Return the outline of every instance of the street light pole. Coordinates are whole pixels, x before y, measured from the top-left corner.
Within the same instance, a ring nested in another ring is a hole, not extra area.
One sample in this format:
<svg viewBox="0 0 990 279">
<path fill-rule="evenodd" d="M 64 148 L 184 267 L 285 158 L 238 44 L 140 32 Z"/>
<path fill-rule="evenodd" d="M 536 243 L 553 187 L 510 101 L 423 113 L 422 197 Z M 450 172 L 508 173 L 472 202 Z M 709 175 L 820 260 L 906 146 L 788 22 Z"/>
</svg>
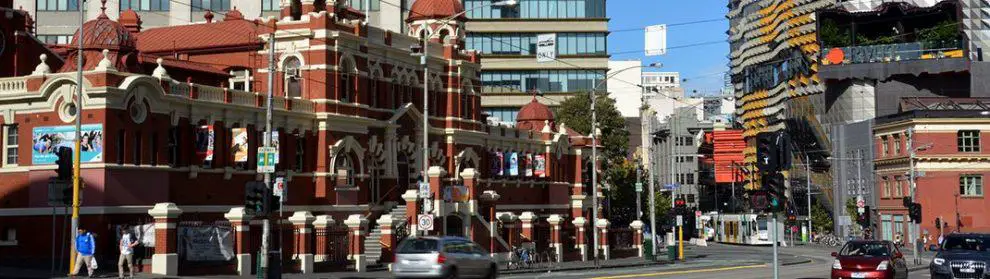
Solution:
<svg viewBox="0 0 990 279">
<path fill-rule="evenodd" d="M 810 156 L 807 154 L 805 154 L 806 177 L 807 191 L 806 197 L 807 199 L 807 209 L 808 213 L 807 218 L 808 218 L 807 222 L 808 226 L 808 240 L 811 240 L 810 236 L 813 230 L 812 219 L 812 213 L 811 194 L 812 192 L 810 178 L 811 180 L 810 163 Z"/>
<path fill-rule="evenodd" d="M 83 59 L 84 55 L 83 44 L 84 33 L 83 26 L 86 18 L 84 13 L 85 1 L 79 1 L 79 28 L 77 40 L 78 44 L 77 63 L 77 76 L 75 108 L 75 124 L 73 158 L 73 177 L 71 229 L 71 235 L 76 236 L 79 226 L 80 188 L 81 162 L 80 158 L 81 152 L 81 124 L 83 84 Z M 75 262 L 77 248 L 73 237 L 70 242 L 70 270 L 80 263 Z"/>
<path fill-rule="evenodd" d="M 913 144 L 913 128 L 907 128 L 907 145 L 910 150 L 909 157 L 909 173 L 910 185 L 909 189 L 912 203 L 916 201 L 916 194 L 915 187 L 916 189 L 915 164 L 916 150 Z M 917 224 L 916 220 L 911 220 L 913 224 L 909 224 L 908 228 L 911 239 L 913 239 L 914 246 L 912 250 L 914 264 L 920 264 L 919 250 L 916 243 L 918 237 L 916 234 L 918 230 L 914 229 Z"/>
</svg>

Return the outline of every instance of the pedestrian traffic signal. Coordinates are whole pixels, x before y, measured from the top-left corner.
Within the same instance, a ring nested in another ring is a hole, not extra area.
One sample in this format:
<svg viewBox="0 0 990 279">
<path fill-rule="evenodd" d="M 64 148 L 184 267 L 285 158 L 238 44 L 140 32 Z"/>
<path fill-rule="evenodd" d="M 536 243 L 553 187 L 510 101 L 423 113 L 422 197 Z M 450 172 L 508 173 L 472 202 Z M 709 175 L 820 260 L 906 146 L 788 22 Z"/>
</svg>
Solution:
<svg viewBox="0 0 990 279">
<path fill-rule="evenodd" d="M 922 222 L 922 207 L 920 203 L 912 203 L 912 206 L 908 208 L 909 217 L 914 223 L 919 224 Z"/>
<path fill-rule="evenodd" d="M 73 176 L 73 154 L 71 149 L 66 147 L 58 147 L 55 152 L 57 157 L 56 161 L 57 169 L 56 168 L 57 179 L 65 181 L 71 180 Z"/>
<path fill-rule="evenodd" d="M 764 132 L 757 135 L 757 169 L 763 172 L 772 172 L 780 170 L 779 163 L 779 155 L 777 137 L 778 139 L 778 133 L 774 132 Z"/>
<path fill-rule="evenodd" d="M 859 215 L 859 224 L 865 228 L 869 228 L 871 225 L 871 211 L 870 206 L 866 206 L 864 207 L 864 211 L 863 213 Z"/>
<path fill-rule="evenodd" d="M 681 209 L 686 208 L 686 200 L 683 198 L 676 198 L 674 202 L 675 208 L 677 208 Z"/>
<path fill-rule="evenodd" d="M 244 205 L 246 213 L 250 215 L 266 215 L 269 211 L 271 194 L 263 182 L 251 181 L 245 184 L 245 196 Z"/>
<path fill-rule="evenodd" d="M 913 202 L 911 197 L 907 196 L 908 197 L 903 197 L 902 202 L 902 203 L 905 208 L 909 208 L 912 206 Z"/>
</svg>

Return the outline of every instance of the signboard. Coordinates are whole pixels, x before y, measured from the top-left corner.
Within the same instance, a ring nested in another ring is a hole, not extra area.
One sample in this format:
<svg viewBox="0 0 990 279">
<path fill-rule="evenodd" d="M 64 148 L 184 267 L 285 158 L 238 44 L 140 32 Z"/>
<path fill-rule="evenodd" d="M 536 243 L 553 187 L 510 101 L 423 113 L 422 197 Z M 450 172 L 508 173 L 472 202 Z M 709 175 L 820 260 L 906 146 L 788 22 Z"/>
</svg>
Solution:
<svg viewBox="0 0 990 279">
<path fill-rule="evenodd" d="M 534 175 L 535 163 L 534 165 L 533 155 L 531 154 L 526 154 L 525 159 L 525 176 L 527 177 L 531 177 Z"/>
<path fill-rule="evenodd" d="M 213 157 L 214 145 L 215 134 L 213 125 L 203 125 L 198 127 L 196 131 L 196 151 L 198 156 L 205 161 L 212 161 Z"/>
<path fill-rule="evenodd" d="M 535 156 L 534 165 L 534 175 L 535 175 L 539 177 L 545 177 L 546 175 L 546 163 L 544 155 L 537 155 Z"/>
<path fill-rule="evenodd" d="M 59 147 L 66 147 L 70 149 L 74 149 L 75 143 L 75 127 L 71 125 L 64 126 L 36 127 L 32 129 L 32 164 L 36 165 L 47 164 L 54 164 L 58 158 L 55 152 Z M 89 124 L 81 126 L 81 145 L 80 161 L 84 163 L 91 162 L 101 162 L 103 153 L 103 129 L 102 124 Z"/>
<path fill-rule="evenodd" d="M 419 214 L 417 219 L 418 221 L 418 227 L 420 230 L 427 231 L 432 231 L 434 228 L 433 224 L 434 218 L 432 214 Z"/>
<path fill-rule="evenodd" d="M 257 155 L 257 171 L 260 173 L 275 173 L 275 149 L 272 147 L 259 147 Z"/>
<path fill-rule="evenodd" d="M 233 236 L 231 228 L 227 227 L 207 226 L 197 226 L 179 227 L 179 254 L 184 254 L 186 261 L 204 262 L 213 261 L 227 261 L 232 259 L 234 255 L 233 244 Z"/>
<path fill-rule="evenodd" d="M 537 39 L 537 48 L 536 57 L 538 63 L 551 62 L 555 60 L 557 56 L 556 39 L 556 33 L 551 33 L 549 34 L 538 34 Z"/>
<path fill-rule="evenodd" d="M 494 163 L 497 167 L 497 171 L 496 175 L 501 176 L 505 174 L 505 162 L 504 153 L 502 152 L 496 152 L 496 155 L 495 155 L 497 162 Z"/>
<path fill-rule="evenodd" d="M 668 190 L 672 190 L 680 188 L 680 184 L 674 183 L 670 183 L 672 184 L 666 184 L 665 183 L 664 188 Z"/>
<path fill-rule="evenodd" d="M 508 157 L 508 174 L 511 176 L 518 176 L 519 174 L 519 168 L 518 153 L 516 152 L 512 152 Z"/>
<path fill-rule="evenodd" d="M 676 226 L 683 226 L 683 217 L 681 215 L 677 215 L 676 218 Z"/>
<path fill-rule="evenodd" d="M 637 182 L 635 185 L 635 191 L 638 192 L 642 192 L 643 190 L 643 184 L 641 182 Z"/>
<path fill-rule="evenodd" d="M 249 157 L 248 152 L 248 134 L 246 128 L 231 128 L 231 152 L 233 155 L 234 162 L 242 163 L 247 162 Z"/>
<path fill-rule="evenodd" d="M 702 212 L 700 211 L 695 211 L 695 216 L 699 218 L 702 216 Z"/>
<path fill-rule="evenodd" d="M 468 191 L 467 187 L 460 185 L 455 185 L 453 186 L 449 186 L 444 188 L 443 197 L 444 200 L 450 202 L 465 202 L 469 201 Z"/>
<path fill-rule="evenodd" d="M 645 30 L 645 56 L 654 56 L 665 55 L 667 52 L 667 25 L 665 24 L 657 25 L 647 26 Z"/>
<path fill-rule="evenodd" d="M 865 200 L 864 200 L 862 195 L 858 195 L 856 199 L 856 206 L 861 209 L 865 207 Z"/>
<path fill-rule="evenodd" d="M 431 194 L 430 187 L 429 183 L 425 182 L 421 182 L 418 184 L 419 192 L 419 197 L 424 199 L 429 198 Z"/>
<path fill-rule="evenodd" d="M 285 201 L 287 197 L 287 186 L 283 177 L 277 177 L 274 182 L 273 189 L 274 187 L 273 193 L 275 196 L 280 197 L 280 202 L 285 202 Z"/>
</svg>

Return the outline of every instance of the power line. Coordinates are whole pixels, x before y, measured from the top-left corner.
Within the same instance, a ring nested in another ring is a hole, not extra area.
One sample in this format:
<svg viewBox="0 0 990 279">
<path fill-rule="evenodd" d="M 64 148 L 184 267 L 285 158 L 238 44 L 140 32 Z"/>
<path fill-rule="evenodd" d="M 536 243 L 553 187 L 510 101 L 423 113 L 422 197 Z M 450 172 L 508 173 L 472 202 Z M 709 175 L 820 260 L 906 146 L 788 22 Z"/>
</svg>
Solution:
<svg viewBox="0 0 990 279">
<path fill-rule="evenodd" d="M 666 24 L 667 27 L 673 27 L 680 26 L 697 24 L 713 22 L 719 22 L 729 20 L 726 18 L 714 18 L 710 19 L 685 22 Z M 647 26 L 643 26 L 643 27 L 612 30 L 608 32 L 613 33 L 635 31 L 644 31 Z"/>
</svg>

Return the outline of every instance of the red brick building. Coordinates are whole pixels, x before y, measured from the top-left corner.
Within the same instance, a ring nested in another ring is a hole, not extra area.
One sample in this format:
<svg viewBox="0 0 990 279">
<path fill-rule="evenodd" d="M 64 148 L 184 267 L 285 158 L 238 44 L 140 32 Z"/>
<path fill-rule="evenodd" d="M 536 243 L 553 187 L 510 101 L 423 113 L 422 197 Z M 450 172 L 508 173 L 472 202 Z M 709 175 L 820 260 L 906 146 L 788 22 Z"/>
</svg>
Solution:
<svg viewBox="0 0 990 279">
<path fill-rule="evenodd" d="M 436 228 L 431 234 L 464 235 L 500 254 L 523 241 L 535 241 L 538 248 L 558 252 L 564 260 L 587 259 L 592 223 L 590 208 L 590 195 L 580 174 L 590 168 L 590 139 L 554 121 L 552 111 L 535 100 L 520 110 L 517 128 L 488 125 L 480 110 L 478 54 L 463 48 L 463 18 L 438 22 L 464 9 L 447 1 L 419 0 L 412 13 L 430 16 L 411 18 L 409 34 L 396 34 L 362 24 L 363 14 L 330 1 L 293 1 L 282 9 L 282 19 L 245 21 L 235 9 L 221 16 L 206 12 L 205 23 L 141 30 L 141 20 L 132 10 L 121 13 L 119 23 L 104 16 L 83 24 L 84 64 L 82 119 L 83 129 L 81 226 L 98 233 L 99 252 L 115 254 L 113 236 L 120 225 L 143 225 L 155 232 L 142 236 L 148 251 L 143 270 L 161 274 L 250 273 L 261 235 L 260 219 L 243 214 L 244 184 L 261 179 L 254 167 L 265 124 L 265 91 L 273 89 L 274 122 L 280 155 L 275 175 L 287 185 L 283 244 L 289 268 L 305 272 L 384 263 L 400 238 L 417 232 L 416 214 L 422 213 L 416 185 L 426 162 Z M 17 56 L 21 64 L 28 60 L 36 71 L 0 78 L 0 106 L 4 160 L 0 172 L 0 261 L 50 260 L 52 209 L 47 203 L 49 178 L 55 175 L 53 147 L 72 146 L 77 54 L 74 41 L 63 61 L 38 60 L 34 54 Z M 231 235 L 230 250 L 203 263 L 191 254 L 191 229 L 226 228 Z M 423 113 L 423 67 L 408 47 L 419 43 L 420 26 L 428 27 L 428 114 Z M 275 38 L 275 83 L 268 84 L 268 40 Z M 429 158 L 422 158 L 423 132 L 428 133 Z M 429 127 L 422 127 L 422 117 L 428 117 Z M 66 210 L 57 208 L 60 223 Z M 69 238 L 57 230 L 58 239 Z"/>
<path fill-rule="evenodd" d="M 986 198 L 984 182 L 990 175 L 990 149 L 984 146 L 990 146 L 990 121 L 986 104 L 990 99 L 983 98 L 961 99 L 935 98 L 905 98 L 901 103 L 902 113 L 877 118 L 874 126 L 876 179 L 877 183 L 875 190 L 879 197 L 878 206 L 879 220 L 875 220 L 882 238 L 892 240 L 897 233 L 908 236 L 910 221 L 903 203 L 903 197 L 909 197 L 911 192 L 909 174 L 912 149 L 916 151 L 913 161 L 916 172 L 916 202 L 922 204 L 921 234 L 927 231 L 930 236 L 929 243 L 934 243 L 940 231 L 935 225 L 934 220 L 939 217 L 947 226 L 942 229 L 946 233 L 957 231 L 970 232 L 990 232 L 990 203 Z"/>
</svg>

